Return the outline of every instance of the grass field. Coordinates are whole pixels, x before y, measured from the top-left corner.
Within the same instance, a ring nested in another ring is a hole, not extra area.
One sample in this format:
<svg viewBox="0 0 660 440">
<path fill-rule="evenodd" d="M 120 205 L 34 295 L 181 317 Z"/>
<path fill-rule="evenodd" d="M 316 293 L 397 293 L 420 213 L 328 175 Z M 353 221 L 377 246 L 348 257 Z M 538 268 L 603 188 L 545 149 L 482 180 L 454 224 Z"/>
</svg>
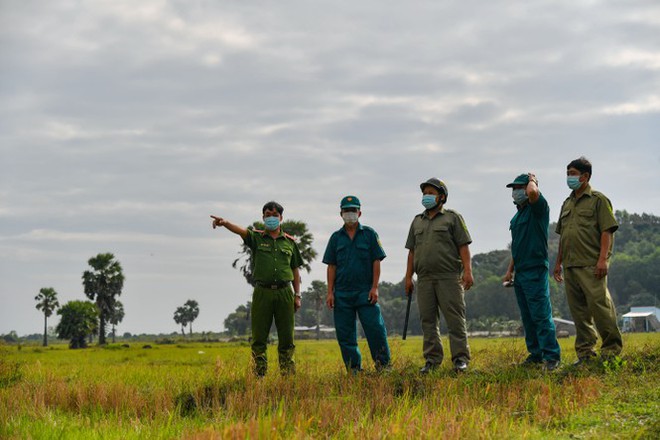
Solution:
<svg viewBox="0 0 660 440">
<path fill-rule="evenodd" d="M 367 370 L 358 377 L 347 376 L 342 366 L 336 341 L 297 341 L 297 375 L 282 378 L 277 371 L 275 346 L 269 348 L 270 371 L 261 381 L 248 374 L 249 346 L 243 343 L 182 343 L 178 345 L 134 344 L 127 348 L 118 345 L 70 351 L 66 346 L 32 347 L 0 346 L 0 438 L 81 438 L 120 439 L 189 438 L 200 439 L 231 438 L 469 438 L 660 438 L 660 334 L 625 335 L 625 352 L 621 359 L 579 370 L 569 365 L 574 361 L 573 339 L 562 339 L 563 367 L 554 373 L 513 366 L 525 357 L 524 341 L 519 338 L 491 339 L 470 339 L 473 358 L 468 374 L 453 374 L 447 361 L 435 374 L 423 378 L 416 373 L 422 363 L 420 338 L 391 339 L 394 370 L 377 375 L 370 360 L 366 359 Z M 360 342 L 363 355 L 368 352 L 364 342 Z"/>
</svg>

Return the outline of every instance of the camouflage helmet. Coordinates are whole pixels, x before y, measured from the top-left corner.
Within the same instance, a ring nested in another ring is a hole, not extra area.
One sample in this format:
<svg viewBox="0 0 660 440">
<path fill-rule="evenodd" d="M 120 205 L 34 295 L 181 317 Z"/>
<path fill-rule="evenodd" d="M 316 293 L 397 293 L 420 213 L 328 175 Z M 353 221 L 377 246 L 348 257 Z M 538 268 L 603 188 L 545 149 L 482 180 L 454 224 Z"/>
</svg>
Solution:
<svg viewBox="0 0 660 440">
<path fill-rule="evenodd" d="M 440 194 L 444 194 L 445 196 L 445 203 L 448 196 L 448 190 L 446 185 L 444 182 L 437 178 L 433 177 L 424 182 L 420 184 L 420 188 L 423 192 L 425 186 L 429 185 L 437 189 Z"/>
</svg>

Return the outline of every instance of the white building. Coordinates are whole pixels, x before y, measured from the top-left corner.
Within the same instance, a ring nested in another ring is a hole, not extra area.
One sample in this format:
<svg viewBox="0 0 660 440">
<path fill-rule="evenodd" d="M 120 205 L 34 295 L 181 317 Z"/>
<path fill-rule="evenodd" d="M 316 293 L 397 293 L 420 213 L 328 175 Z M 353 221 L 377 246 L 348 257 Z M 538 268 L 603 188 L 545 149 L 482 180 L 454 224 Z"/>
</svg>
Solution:
<svg viewBox="0 0 660 440">
<path fill-rule="evenodd" d="M 631 307 L 631 311 L 623 315 L 623 326 L 622 330 L 625 332 L 651 332 L 660 331 L 660 308 L 650 306 L 645 307 Z"/>
</svg>

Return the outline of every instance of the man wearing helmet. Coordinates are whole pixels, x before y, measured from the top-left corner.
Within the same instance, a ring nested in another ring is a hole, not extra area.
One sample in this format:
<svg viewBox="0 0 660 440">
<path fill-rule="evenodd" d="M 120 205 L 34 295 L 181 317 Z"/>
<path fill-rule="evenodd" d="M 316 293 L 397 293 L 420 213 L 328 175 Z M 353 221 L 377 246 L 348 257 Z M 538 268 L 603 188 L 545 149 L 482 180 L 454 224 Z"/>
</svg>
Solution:
<svg viewBox="0 0 660 440">
<path fill-rule="evenodd" d="M 441 310 L 447 322 L 452 360 L 455 371 L 460 372 L 466 371 L 470 358 L 470 352 L 467 337 L 464 291 L 472 286 L 473 280 L 469 245 L 472 241 L 462 216 L 458 213 L 444 208 L 448 194 L 447 185 L 437 178 L 431 178 L 419 185 L 423 194 L 422 201 L 425 211 L 414 218 L 411 225 L 405 247 L 409 250 L 405 282 L 406 295 L 411 295 L 414 287 L 413 274 L 417 273 L 417 298 L 423 334 L 423 353 L 426 363 L 419 373 L 426 374 L 436 369 L 441 363 L 444 357 L 439 328 L 439 314 Z"/>
</svg>

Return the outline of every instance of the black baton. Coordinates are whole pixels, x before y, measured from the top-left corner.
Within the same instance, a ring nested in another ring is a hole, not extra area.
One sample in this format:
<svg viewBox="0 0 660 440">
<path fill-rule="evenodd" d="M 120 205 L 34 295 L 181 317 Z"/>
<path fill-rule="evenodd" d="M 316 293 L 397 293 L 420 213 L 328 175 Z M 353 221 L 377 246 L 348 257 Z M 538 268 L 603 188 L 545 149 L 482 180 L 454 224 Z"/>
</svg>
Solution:
<svg viewBox="0 0 660 440">
<path fill-rule="evenodd" d="M 410 311 L 412 296 L 413 292 L 412 291 L 408 297 L 407 302 L 407 306 L 405 319 L 403 333 L 402 340 L 406 340 L 407 331 L 409 319 Z"/>
</svg>

